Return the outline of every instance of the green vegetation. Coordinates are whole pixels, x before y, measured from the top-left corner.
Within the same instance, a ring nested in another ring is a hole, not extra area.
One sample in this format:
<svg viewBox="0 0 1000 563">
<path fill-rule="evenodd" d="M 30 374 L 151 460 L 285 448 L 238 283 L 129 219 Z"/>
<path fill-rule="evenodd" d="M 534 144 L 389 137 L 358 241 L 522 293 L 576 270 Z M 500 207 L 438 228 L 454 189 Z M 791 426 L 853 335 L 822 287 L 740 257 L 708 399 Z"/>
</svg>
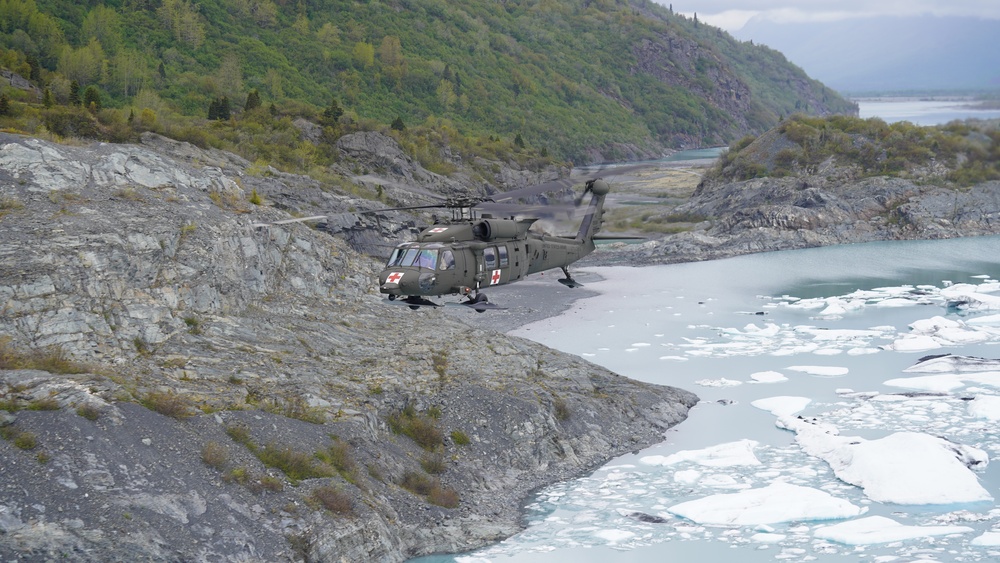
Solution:
<svg viewBox="0 0 1000 563">
<path fill-rule="evenodd" d="M 390 429 L 395 433 L 407 436 L 423 448 L 429 451 L 433 451 L 442 445 L 444 437 L 443 433 L 437 424 L 436 419 L 429 414 L 419 415 L 412 406 L 408 405 L 401 412 L 392 414 L 387 418 Z"/>
<path fill-rule="evenodd" d="M 471 444 L 471 440 L 468 435 L 464 432 L 460 430 L 453 430 L 450 435 L 452 440 L 456 445 L 461 446 L 466 446 Z"/>
<path fill-rule="evenodd" d="M 905 121 L 889 124 L 878 118 L 863 119 L 845 116 L 821 118 L 796 115 L 785 121 L 776 129 L 757 138 L 747 137 L 733 144 L 706 177 L 735 181 L 767 176 L 779 177 L 804 173 L 816 173 L 822 163 L 832 159 L 840 166 L 852 166 L 863 176 L 891 176 L 925 180 L 936 178 L 959 187 L 963 187 L 990 180 L 1000 179 L 1000 126 L 986 122 L 955 122 L 943 126 L 923 127 Z"/>
<path fill-rule="evenodd" d="M 350 496 L 337 488 L 330 486 L 321 486 L 313 490 L 310 496 L 310 500 L 335 514 L 344 516 L 353 514 L 353 502 Z"/>
<path fill-rule="evenodd" d="M 33 134 L 126 141 L 147 130 L 197 144 L 234 150 L 249 159 L 303 172 L 331 162 L 330 142 L 349 131 L 378 129 L 396 135 L 406 150 L 432 171 L 447 173 L 451 165 L 438 152 L 446 144 L 464 156 L 479 155 L 511 160 L 581 159 L 588 149 L 601 147 L 609 158 L 620 157 L 614 146 L 722 143 L 746 125 L 761 131 L 795 110 L 829 109 L 849 112 L 850 105 L 768 48 L 737 41 L 722 31 L 683 17 L 650 0 L 608 1 L 577 0 L 520 2 L 413 0 L 346 2 L 339 0 L 108 0 L 82 3 L 69 0 L 5 0 L 0 3 L 0 64 L 32 82 L 37 93 L 6 86 L 0 93 L 0 124 Z M 741 80 L 750 91 L 739 117 L 719 106 L 733 95 L 718 85 Z M 302 116 L 323 126 L 321 142 L 303 141 L 292 121 Z"/>
<path fill-rule="evenodd" d="M 149 409 L 159 413 L 180 420 L 194 415 L 192 402 L 188 398 L 172 391 L 164 392 L 155 391 L 146 394 L 140 401 L 140 404 Z"/>
<path fill-rule="evenodd" d="M 23 431 L 12 426 L 0 427 L 0 437 L 13 443 L 15 447 L 24 450 L 34 450 L 37 446 L 37 438 L 34 433 L 27 431 Z"/>
<path fill-rule="evenodd" d="M 443 486 L 438 479 L 413 471 L 405 473 L 399 485 L 415 494 L 425 496 L 426 500 L 433 504 L 447 508 L 455 508 L 459 505 L 460 499 L 458 494 L 455 490 Z"/>
<path fill-rule="evenodd" d="M 26 351 L 15 349 L 9 336 L 0 336 L 0 370 L 29 369 L 35 369 L 57 374 L 69 374 L 86 373 L 91 367 L 79 362 L 75 362 L 69 359 L 61 348 L 54 346 Z"/>
<path fill-rule="evenodd" d="M 88 420 L 92 421 L 96 421 L 101 415 L 101 411 L 96 407 L 90 404 L 84 404 L 76 408 L 76 413 L 80 416 Z"/>
</svg>

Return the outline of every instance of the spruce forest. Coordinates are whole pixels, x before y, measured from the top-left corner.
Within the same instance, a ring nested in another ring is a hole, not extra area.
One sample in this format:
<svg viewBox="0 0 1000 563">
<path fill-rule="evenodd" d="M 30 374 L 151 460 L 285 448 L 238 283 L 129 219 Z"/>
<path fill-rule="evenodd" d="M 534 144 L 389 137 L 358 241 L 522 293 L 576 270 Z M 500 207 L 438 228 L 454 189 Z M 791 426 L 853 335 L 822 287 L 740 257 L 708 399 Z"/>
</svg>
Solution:
<svg viewBox="0 0 1000 563">
<path fill-rule="evenodd" d="M 0 63 L 11 79 L 0 89 L 0 128 L 39 136 L 93 138 L 123 143 L 148 130 L 197 144 L 231 150 L 253 161 L 307 174 L 335 156 L 327 146 L 339 136 L 356 130 L 380 130 L 394 135 L 408 152 L 433 171 L 449 172 L 441 150 L 516 161 L 568 161 L 579 164 L 655 156 L 668 149 L 727 144 L 748 134 L 760 134 L 794 112 L 821 115 L 856 112 L 854 105 L 806 75 L 773 49 L 745 42 L 649 0 L 185 0 L 0 0 Z M 323 127 L 321 143 L 301 139 L 302 119 Z"/>
</svg>

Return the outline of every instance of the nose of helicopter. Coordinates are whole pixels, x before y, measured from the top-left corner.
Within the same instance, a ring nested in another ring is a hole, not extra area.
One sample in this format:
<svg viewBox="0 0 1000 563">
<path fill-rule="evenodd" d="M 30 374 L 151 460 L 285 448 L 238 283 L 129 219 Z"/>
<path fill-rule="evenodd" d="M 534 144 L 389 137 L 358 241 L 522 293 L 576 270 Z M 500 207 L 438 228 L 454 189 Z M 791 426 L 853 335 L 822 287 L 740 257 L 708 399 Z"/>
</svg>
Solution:
<svg viewBox="0 0 1000 563">
<path fill-rule="evenodd" d="M 414 269 L 400 268 L 395 270 L 384 270 L 380 276 L 380 292 L 395 295 L 421 295 L 426 294 L 432 290 L 437 277 L 431 272 L 422 272 Z"/>
</svg>

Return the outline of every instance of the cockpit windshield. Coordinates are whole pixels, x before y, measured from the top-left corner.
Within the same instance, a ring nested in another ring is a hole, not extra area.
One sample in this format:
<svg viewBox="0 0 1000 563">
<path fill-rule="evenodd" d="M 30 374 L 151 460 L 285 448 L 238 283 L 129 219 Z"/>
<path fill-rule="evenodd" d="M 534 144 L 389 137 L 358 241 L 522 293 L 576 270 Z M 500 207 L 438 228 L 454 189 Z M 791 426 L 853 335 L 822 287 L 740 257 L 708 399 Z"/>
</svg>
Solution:
<svg viewBox="0 0 1000 563">
<path fill-rule="evenodd" d="M 403 245 L 398 247 L 394 250 L 387 263 L 387 267 L 417 266 L 415 267 L 432 269 L 436 268 L 438 261 L 438 249 L 434 248 L 423 248 L 416 246 Z"/>
</svg>

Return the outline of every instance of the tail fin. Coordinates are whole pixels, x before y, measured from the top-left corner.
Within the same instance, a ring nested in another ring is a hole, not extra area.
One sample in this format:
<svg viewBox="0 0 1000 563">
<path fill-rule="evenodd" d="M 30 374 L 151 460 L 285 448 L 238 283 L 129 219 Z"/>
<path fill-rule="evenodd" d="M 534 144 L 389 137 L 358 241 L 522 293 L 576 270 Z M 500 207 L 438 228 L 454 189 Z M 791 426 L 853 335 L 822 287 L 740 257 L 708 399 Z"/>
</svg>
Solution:
<svg viewBox="0 0 1000 563">
<path fill-rule="evenodd" d="M 602 224 L 603 208 L 605 197 L 610 192 L 610 187 L 606 182 L 601 179 L 595 179 L 587 182 L 584 192 L 580 199 L 589 191 L 592 195 L 586 214 L 581 223 L 580 228 L 575 240 L 580 241 L 590 241 L 600 230 Z"/>
</svg>

